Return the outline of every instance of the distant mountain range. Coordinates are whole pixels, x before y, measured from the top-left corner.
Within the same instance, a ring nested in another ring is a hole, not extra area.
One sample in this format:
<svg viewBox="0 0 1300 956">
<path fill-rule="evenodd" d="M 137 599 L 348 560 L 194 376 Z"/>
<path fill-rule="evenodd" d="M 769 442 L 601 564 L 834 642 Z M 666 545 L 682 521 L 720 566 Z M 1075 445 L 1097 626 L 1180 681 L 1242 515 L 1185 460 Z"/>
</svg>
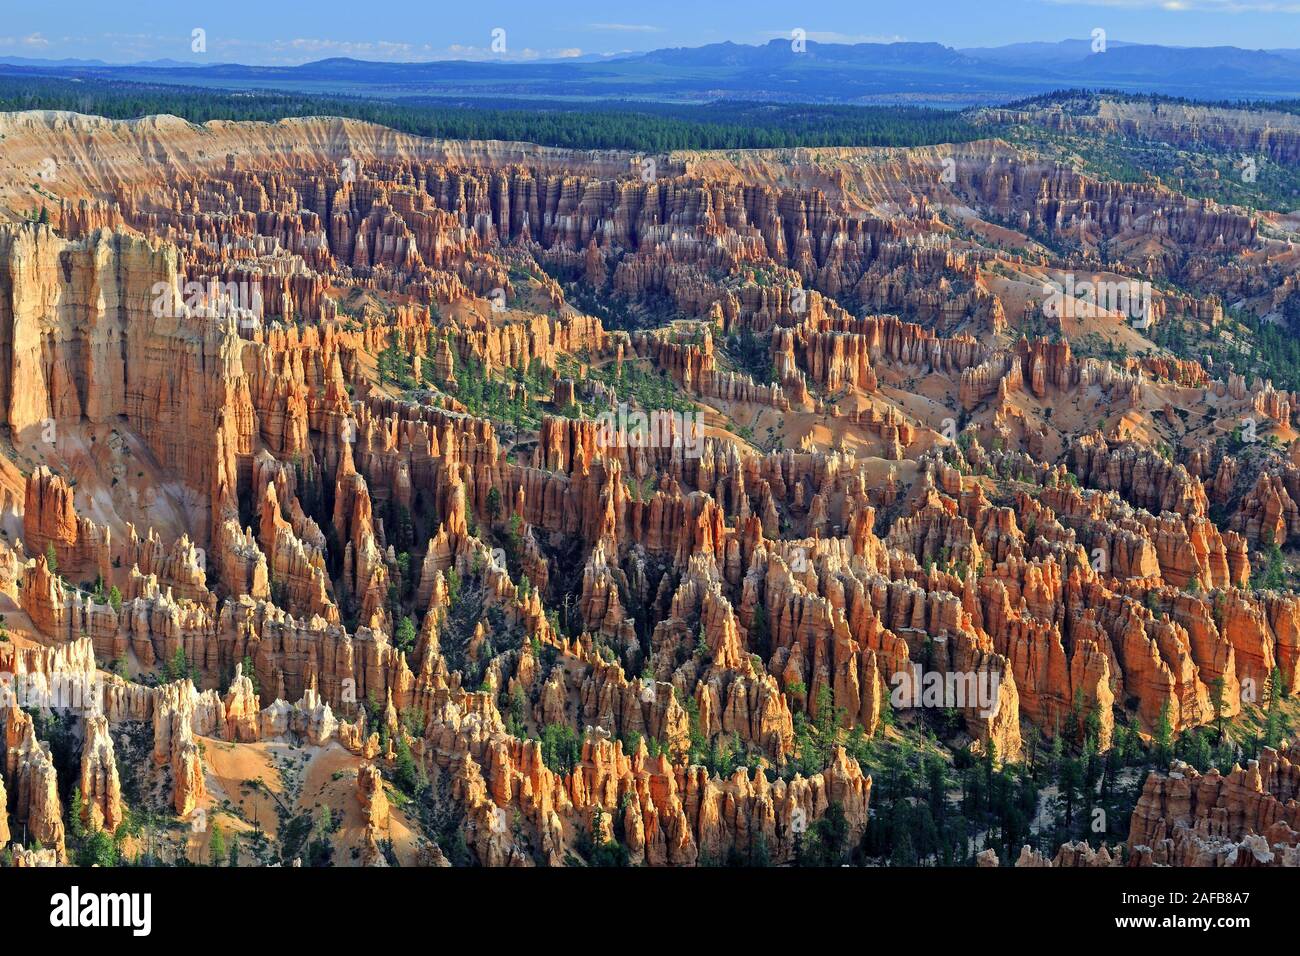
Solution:
<svg viewBox="0 0 1300 956">
<path fill-rule="evenodd" d="M 186 62 L 173 59 L 162 59 L 135 62 L 128 64 L 111 64 L 103 60 L 70 58 L 64 59 L 48 59 L 14 56 L 0 56 L 0 65 L 23 66 L 51 68 L 104 68 L 115 69 L 136 67 L 179 68 L 201 68 L 207 64 L 195 62 Z"/>
<path fill-rule="evenodd" d="M 1106 88 L 1217 100 L 1300 98 L 1300 49 L 1248 50 L 1232 47 L 1172 47 L 1111 41 L 1103 52 L 1094 52 L 1091 39 L 1022 43 L 998 47 L 957 49 L 935 43 L 831 44 L 808 41 L 804 52 L 795 52 L 789 39 L 758 45 L 723 43 L 626 55 L 540 62 L 449 61 L 398 63 L 332 58 L 294 66 L 207 65 L 167 60 L 116 66 L 92 60 L 45 61 L 28 58 L 0 58 L 3 71 L 233 89 L 272 89 L 396 98 L 419 96 L 628 99 L 692 102 L 726 99 L 840 103 L 909 103 L 960 106 L 997 102 L 1068 87 Z"/>
</svg>

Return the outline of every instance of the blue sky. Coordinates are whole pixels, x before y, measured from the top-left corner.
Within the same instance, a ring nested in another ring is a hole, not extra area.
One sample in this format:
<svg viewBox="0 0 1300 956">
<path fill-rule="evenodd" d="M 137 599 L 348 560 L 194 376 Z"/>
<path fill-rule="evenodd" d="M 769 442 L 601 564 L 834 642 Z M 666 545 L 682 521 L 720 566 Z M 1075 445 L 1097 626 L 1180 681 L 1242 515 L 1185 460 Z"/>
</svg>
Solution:
<svg viewBox="0 0 1300 956">
<path fill-rule="evenodd" d="M 832 42 L 934 41 L 957 47 L 1088 37 L 1093 28 L 1104 27 L 1110 40 L 1194 46 L 1233 45 L 1248 48 L 1300 47 L 1300 0 L 836 0 L 796 3 L 785 0 L 590 0 L 484 2 L 457 0 L 315 0 L 311 4 L 240 0 L 206 4 L 196 13 L 175 0 L 47 1 L 36 3 L 5 3 L 0 21 L 0 56 L 100 58 L 114 63 L 161 58 L 194 61 L 293 64 L 335 55 L 378 60 L 489 58 L 494 28 L 504 29 L 508 59 L 532 59 L 699 45 L 726 40 L 756 44 L 803 27 L 811 39 Z M 205 30 L 206 53 L 191 52 L 193 30 Z"/>
</svg>

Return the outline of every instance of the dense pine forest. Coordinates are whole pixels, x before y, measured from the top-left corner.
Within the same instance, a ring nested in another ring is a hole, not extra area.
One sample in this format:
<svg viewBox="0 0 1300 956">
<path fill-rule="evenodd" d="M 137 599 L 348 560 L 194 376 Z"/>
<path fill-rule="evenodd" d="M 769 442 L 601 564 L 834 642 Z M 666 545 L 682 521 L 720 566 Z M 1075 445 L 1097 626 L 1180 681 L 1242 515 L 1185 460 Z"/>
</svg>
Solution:
<svg viewBox="0 0 1300 956">
<path fill-rule="evenodd" d="M 928 108 L 791 105 L 734 102 L 688 105 L 620 101 L 596 103 L 591 102 L 496 100 L 459 101 L 410 97 L 395 101 L 264 91 L 221 92 L 202 88 L 89 79 L 72 81 L 11 69 L 0 77 L 0 110 L 65 110 L 125 119 L 167 112 L 197 123 L 215 119 L 273 121 L 292 116 L 337 115 L 377 123 L 409 133 L 436 138 L 517 140 L 564 148 L 645 150 L 763 148 L 842 146 L 914 146 L 974 140 L 982 134 L 958 113 Z"/>
<path fill-rule="evenodd" d="M 1005 109 L 1023 109 L 1067 103 L 1073 105 L 1073 112 L 1095 112 L 1098 103 L 1104 99 L 1135 103 L 1148 103 L 1155 109 L 1161 106 L 1188 106 L 1211 107 L 1257 112 L 1264 111 L 1275 111 L 1300 113 L 1300 99 L 1282 100 L 1209 100 L 1153 93 L 1137 93 L 1116 89 L 1103 88 L 1099 89 L 1072 88 L 1056 90 L 1016 100 L 1005 104 Z"/>
</svg>

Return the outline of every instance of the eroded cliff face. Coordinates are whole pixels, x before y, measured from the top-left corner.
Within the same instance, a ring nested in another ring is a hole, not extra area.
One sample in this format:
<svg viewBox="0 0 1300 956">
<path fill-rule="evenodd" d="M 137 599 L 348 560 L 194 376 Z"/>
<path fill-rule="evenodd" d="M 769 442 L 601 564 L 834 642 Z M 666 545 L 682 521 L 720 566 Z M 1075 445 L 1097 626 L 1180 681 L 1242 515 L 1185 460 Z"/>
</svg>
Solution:
<svg viewBox="0 0 1300 956">
<path fill-rule="evenodd" d="M 1202 775 L 1184 763 L 1176 763 L 1167 774 L 1150 774 L 1131 820 L 1128 849 L 1135 865 L 1201 866 L 1205 867 L 1300 866 L 1300 814 L 1295 797 L 1300 790 L 1300 749 L 1294 746 L 1280 751 L 1266 747 L 1258 760 L 1250 760 L 1245 768 L 1237 766 L 1225 775 L 1214 769 Z"/>
<path fill-rule="evenodd" d="M 96 710 L 80 715 L 82 822 L 90 831 L 119 825 L 125 774 L 143 773 L 173 815 L 200 825 L 276 755 L 302 752 L 358 863 L 445 863 L 451 842 L 485 865 L 560 865 L 580 847 L 617 845 L 631 863 L 792 862 L 827 813 L 855 846 L 870 825 L 870 742 L 937 724 L 948 748 L 1008 763 L 1044 737 L 1106 753 L 1123 727 L 1149 737 L 1231 719 L 1300 677 L 1300 597 L 1250 585 L 1267 548 L 1300 534 L 1300 470 L 1282 451 L 1214 440 L 1236 426 L 1291 441 L 1295 395 L 1152 348 L 1122 316 L 1094 309 L 1039 336 L 1026 292 L 1071 270 L 1180 279 L 1262 243 L 1250 215 L 1192 202 L 1165 188 L 1103 183 L 989 141 L 958 148 L 671 155 L 648 182 L 626 156 L 503 144 L 432 143 L 344 120 L 192 126 L 164 117 L 124 124 L 61 114 L 5 117 L 15 149 L 59 158 L 57 226 L 0 225 L 0 426 L 7 430 L 0 592 L 12 605 L 17 642 L 0 645 L 0 665 L 47 683 L 62 673 L 99 679 Z M 3 772 L 10 813 L 64 859 L 59 773 L 24 712 L 8 709 Z M 437 843 L 386 789 L 401 783 L 455 807 L 458 824 Z M 1165 289 L 1145 313 L 1152 322 L 1219 322 L 1219 303 Z M 1193 852 L 1153 823 L 1139 835 L 1166 863 Z M 1109 865 L 1111 852 L 1068 845 L 1054 865 Z M 1094 332 L 1133 351 L 1111 360 L 1070 343 Z M 976 240 L 996 225 L 1032 251 L 1010 255 Z M 937 211 L 962 207 L 985 217 L 957 231 Z M 1146 785 L 1144 819 L 1174 819 Z M 257 793 L 240 791 L 241 810 L 258 811 Z M 1019 865 L 1050 862 L 1030 849 Z"/>
<path fill-rule="evenodd" d="M 1190 103 L 1169 103 L 1154 111 L 1146 105 L 1105 97 L 1097 97 L 1094 109 L 1090 112 L 1046 108 L 1040 111 L 1011 112 L 993 109 L 984 112 L 982 119 L 995 122 L 1002 120 L 1039 122 L 1061 131 L 1134 135 L 1146 139 L 1184 144 L 1208 144 L 1240 154 L 1262 154 L 1279 163 L 1300 160 L 1300 124 L 1293 115 L 1280 111 L 1264 111 L 1263 115 L 1251 116 L 1243 111 Z"/>
</svg>

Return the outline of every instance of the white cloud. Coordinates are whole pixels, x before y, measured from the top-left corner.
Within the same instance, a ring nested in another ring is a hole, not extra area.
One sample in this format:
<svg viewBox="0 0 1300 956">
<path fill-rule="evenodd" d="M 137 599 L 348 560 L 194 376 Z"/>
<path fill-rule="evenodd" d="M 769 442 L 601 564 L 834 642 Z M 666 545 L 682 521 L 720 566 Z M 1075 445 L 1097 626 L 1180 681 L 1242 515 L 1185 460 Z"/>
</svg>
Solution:
<svg viewBox="0 0 1300 956">
<path fill-rule="evenodd" d="M 24 37 L 0 36 L 0 49 L 26 46 L 31 53 L 41 49 L 47 55 L 86 55 L 76 47 L 101 46 L 94 54 L 116 64 L 167 57 L 194 62 L 236 62 L 264 65 L 289 66 L 331 57 L 344 57 L 383 62 L 456 60 L 529 61 L 541 59 L 564 59 L 580 57 L 585 51 L 576 47 L 539 49 L 510 47 L 505 54 L 494 53 L 489 45 L 459 44 L 437 47 L 425 42 L 417 43 L 379 39 L 355 41 L 316 37 L 301 37 L 281 39 L 258 39 L 226 36 L 209 31 L 207 53 L 200 55 L 192 54 L 189 36 L 141 33 L 107 33 L 96 36 L 60 36 L 52 43 L 39 33 Z M 101 49 L 106 42 L 109 51 Z"/>
</svg>

